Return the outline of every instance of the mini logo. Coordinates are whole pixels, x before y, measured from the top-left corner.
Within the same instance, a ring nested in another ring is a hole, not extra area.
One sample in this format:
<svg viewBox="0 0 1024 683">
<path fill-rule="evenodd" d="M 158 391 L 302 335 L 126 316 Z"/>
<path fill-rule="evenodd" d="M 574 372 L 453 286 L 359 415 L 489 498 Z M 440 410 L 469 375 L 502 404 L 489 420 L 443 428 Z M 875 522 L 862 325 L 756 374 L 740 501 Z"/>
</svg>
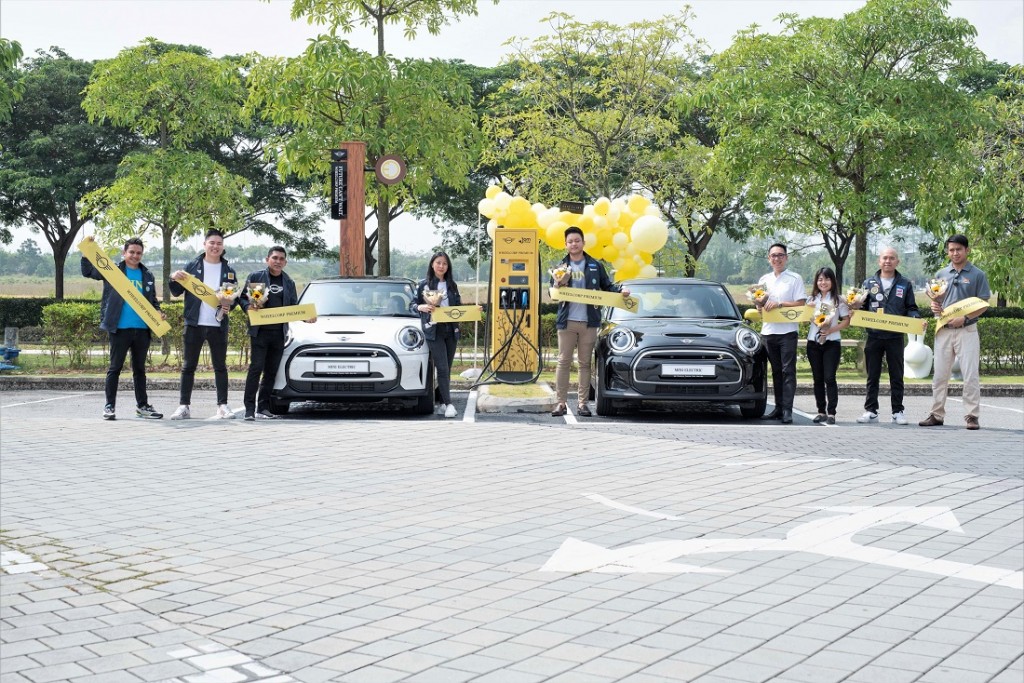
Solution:
<svg viewBox="0 0 1024 683">
<path fill-rule="evenodd" d="M 781 312 L 783 316 L 789 320 L 795 320 L 799 318 L 801 314 L 801 311 L 791 310 L 783 310 Z"/>
<path fill-rule="evenodd" d="M 456 308 L 448 312 L 449 317 L 453 319 L 457 319 L 461 318 L 464 314 L 462 310 Z"/>
</svg>

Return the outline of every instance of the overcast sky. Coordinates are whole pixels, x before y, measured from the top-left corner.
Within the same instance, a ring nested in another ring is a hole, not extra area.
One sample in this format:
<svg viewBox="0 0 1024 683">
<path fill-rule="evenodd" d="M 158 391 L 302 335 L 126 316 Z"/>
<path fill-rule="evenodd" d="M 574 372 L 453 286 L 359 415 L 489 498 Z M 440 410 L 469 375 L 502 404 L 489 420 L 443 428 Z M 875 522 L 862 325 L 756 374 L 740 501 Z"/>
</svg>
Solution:
<svg viewBox="0 0 1024 683">
<path fill-rule="evenodd" d="M 209 49 L 214 56 L 255 52 L 267 55 L 294 56 L 304 50 L 307 40 L 320 32 L 322 28 L 289 19 L 291 0 L 88 0 L 0 0 L 0 37 L 19 41 L 26 54 L 58 45 L 74 58 L 90 60 L 114 57 L 119 51 L 150 35 L 166 42 L 195 44 Z M 444 28 L 438 37 L 423 32 L 412 42 L 403 41 L 400 27 L 389 27 L 385 46 L 395 57 L 457 58 L 476 65 L 490 66 L 499 62 L 508 49 L 501 44 L 513 36 L 532 38 L 547 33 L 548 26 L 539 20 L 552 11 L 564 11 L 584 21 L 605 20 L 620 24 L 677 13 L 686 3 L 694 9 L 693 32 L 717 51 L 727 48 L 736 32 L 756 22 L 765 31 L 777 31 L 776 15 L 793 11 L 802 17 L 817 16 L 839 17 L 865 4 L 859 0 L 692 0 L 688 3 L 665 0 L 503 0 L 497 5 L 479 0 L 479 14 Z M 1024 63 L 1024 0 L 953 0 L 949 13 L 969 20 L 978 30 L 976 44 L 989 58 L 1015 64 Z M 426 250 L 437 242 L 431 226 L 403 217 L 393 227 L 392 246 L 405 251 Z M 376 52 L 376 39 L 368 29 L 358 29 L 347 37 L 354 46 Z M 18 230 L 14 247 L 29 235 L 44 247 L 45 239 Z M 326 222 L 329 243 L 337 243 L 336 224 Z"/>
</svg>

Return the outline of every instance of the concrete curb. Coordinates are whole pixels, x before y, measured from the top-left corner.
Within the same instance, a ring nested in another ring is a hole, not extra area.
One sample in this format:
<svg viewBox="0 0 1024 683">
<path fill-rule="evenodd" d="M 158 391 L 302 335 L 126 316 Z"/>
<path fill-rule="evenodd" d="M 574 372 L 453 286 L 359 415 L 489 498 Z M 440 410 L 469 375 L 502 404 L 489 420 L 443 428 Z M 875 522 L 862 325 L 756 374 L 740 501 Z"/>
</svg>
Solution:
<svg viewBox="0 0 1024 683">
<path fill-rule="evenodd" d="M 104 377 L 58 376 L 40 376 L 0 374 L 0 391 L 31 390 L 100 391 L 104 388 Z M 984 397 L 1024 397 L 1024 384 L 982 384 L 981 391 Z M 146 383 L 149 390 L 177 390 L 181 383 L 176 379 L 151 379 Z M 839 394 L 850 396 L 862 396 L 866 393 L 864 383 L 839 383 Z M 931 384 L 907 384 L 903 393 L 907 396 L 931 396 Z M 195 390 L 214 390 L 213 379 L 196 377 Z M 233 391 L 244 391 L 244 376 L 236 376 L 229 379 L 229 389 Z M 451 384 L 453 389 L 468 390 L 473 384 L 461 378 L 453 379 Z M 813 395 L 813 386 L 809 383 L 798 383 L 797 395 Z M 949 386 L 949 396 L 962 396 L 962 383 L 952 382 Z M 122 379 L 119 386 L 123 389 L 131 389 L 130 371 L 127 379 Z M 880 395 L 887 395 L 890 390 L 888 384 L 881 384 Z M 542 410 L 524 410 L 520 412 L 546 412 Z M 529 399 L 541 403 L 547 399 Z M 543 383 L 550 392 L 551 387 Z M 550 402 L 544 405 L 554 405 Z"/>
<path fill-rule="evenodd" d="M 490 394 L 490 389 L 489 385 L 483 385 L 478 388 L 479 393 L 476 404 L 477 411 L 483 413 L 527 413 L 536 414 L 549 412 L 554 409 L 556 402 L 555 393 L 547 382 L 540 381 L 536 385 L 547 395 L 543 397 L 531 398 L 513 398 L 497 397 Z"/>
</svg>

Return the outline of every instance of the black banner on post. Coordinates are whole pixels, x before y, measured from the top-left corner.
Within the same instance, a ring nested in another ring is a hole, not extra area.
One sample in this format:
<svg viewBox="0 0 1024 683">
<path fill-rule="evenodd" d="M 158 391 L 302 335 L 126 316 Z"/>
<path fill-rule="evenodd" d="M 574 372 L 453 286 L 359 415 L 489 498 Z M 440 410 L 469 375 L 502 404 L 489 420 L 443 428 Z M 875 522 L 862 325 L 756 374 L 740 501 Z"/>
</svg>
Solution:
<svg viewBox="0 0 1024 683">
<path fill-rule="evenodd" d="M 331 151 L 331 219 L 347 219 L 347 150 L 336 149 Z"/>
</svg>

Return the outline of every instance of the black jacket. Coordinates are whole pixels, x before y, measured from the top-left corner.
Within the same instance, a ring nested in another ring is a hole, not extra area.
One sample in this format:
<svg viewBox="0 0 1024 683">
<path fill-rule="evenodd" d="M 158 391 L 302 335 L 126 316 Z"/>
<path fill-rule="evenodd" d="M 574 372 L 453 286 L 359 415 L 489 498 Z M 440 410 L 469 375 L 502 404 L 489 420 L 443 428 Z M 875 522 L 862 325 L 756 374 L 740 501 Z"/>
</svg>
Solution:
<svg viewBox="0 0 1024 683">
<path fill-rule="evenodd" d="M 459 336 L 459 327 L 457 323 L 430 323 L 431 314 L 418 311 L 415 307 L 427 303 L 423 297 L 423 293 L 428 287 L 428 279 L 422 279 L 418 284 L 416 291 L 415 298 L 411 307 L 420 317 L 423 331 L 427 340 L 436 340 L 436 325 L 450 325 L 454 326 L 455 336 L 457 340 Z M 462 305 L 461 295 L 454 281 L 449 281 L 447 294 L 449 306 L 458 306 Z"/>
<path fill-rule="evenodd" d="M 263 283 L 268 289 L 271 283 L 271 276 L 268 269 L 263 269 L 249 274 L 242 289 L 242 292 L 238 300 L 243 310 L 248 311 L 250 304 L 248 292 L 249 283 Z M 283 301 L 281 306 L 291 306 L 297 304 L 298 298 L 295 282 L 283 270 L 281 275 L 283 290 L 282 295 Z M 255 326 L 249 325 L 248 334 L 252 337 L 257 336 L 261 326 Z M 288 323 L 284 323 L 285 329 Z"/>
<path fill-rule="evenodd" d="M 585 285 L 586 289 L 616 292 L 621 291 L 621 287 L 612 281 L 603 265 L 584 251 L 585 263 L 584 267 Z M 570 301 L 559 301 L 556 317 L 556 329 L 567 329 Z M 600 327 L 601 321 L 601 307 L 587 304 L 587 327 Z M 562 264 L 569 264 L 570 258 L 568 254 L 561 260 Z M 554 286 L 553 277 L 550 281 L 550 285 Z"/>
<path fill-rule="evenodd" d="M 178 282 L 171 280 L 168 285 L 173 296 L 179 296 L 184 292 L 184 321 L 186 326 L 198 326 L 200 307 L 203 303 L 200 299 L 187 290 Z M 201 253 L 182 269 L 202 281 L 204 272 L 204 254 Z M 221 261 L 222 267 L 222 282 L 226 281 L 238 284 L 236 273 L 222 255 Z M 221 322 L 221 328 L 226 332 L 229 325 L 229 316 L 225 315 Z M 239 305 L 238 298 L 232 303 L 232 307 Z"/>
<path fill-rule="evenodd" d="M 100 328 L 109 333 L 116 332 L 123 306 L 125 301 L 86 257 L 81 258 L 81 272 L 84 277 L 103 281 L 103 288 L 101 302 L 101 317 Z M 155 281 L 155 276 L 146 266 L 140 263 L 143 285 L 143 294 L 158 311 L 160 307 L 156 298 Z M 123 260 L 117 265 L 123 274 L 126 270 L 126 265 Z"/>
<path fill-rule="evenodd" d="M 882 312 L 886 314 L 920 318 L 918 307 L 915 301 L 912 282 L 897 271 L 894 274 L 894 282 L 887 295 L 884 291 L 879 270 L 872 276 L 866 279 L 861 286 L 869 292 L 861 308 L 874 313 Z M 882 339 L 903 338 L 903 333 L 890 331 L 867 328 L 867 335 Z"/>
</svg>

